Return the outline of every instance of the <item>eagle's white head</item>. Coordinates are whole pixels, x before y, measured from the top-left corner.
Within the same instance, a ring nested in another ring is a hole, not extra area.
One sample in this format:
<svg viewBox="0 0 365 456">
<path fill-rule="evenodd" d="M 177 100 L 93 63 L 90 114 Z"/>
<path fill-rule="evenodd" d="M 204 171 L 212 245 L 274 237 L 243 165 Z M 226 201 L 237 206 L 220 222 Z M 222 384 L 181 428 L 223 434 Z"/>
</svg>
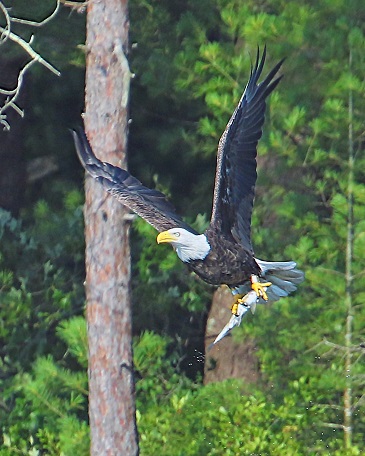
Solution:
<svg viewBox="0 0 365 456">
<path fill-rule="evenodd" d="M 160 233 L 157 237 L 157 243 L 170 243 L 175 250 L 179 258 L 184 262 L 188 262 L 192 260 L 203 260 L 208 254 L 210 250 L 210 246 L 205 235 L 204 234 L 196 235 L 182 228 L 174 228 Z"/>
</svg>

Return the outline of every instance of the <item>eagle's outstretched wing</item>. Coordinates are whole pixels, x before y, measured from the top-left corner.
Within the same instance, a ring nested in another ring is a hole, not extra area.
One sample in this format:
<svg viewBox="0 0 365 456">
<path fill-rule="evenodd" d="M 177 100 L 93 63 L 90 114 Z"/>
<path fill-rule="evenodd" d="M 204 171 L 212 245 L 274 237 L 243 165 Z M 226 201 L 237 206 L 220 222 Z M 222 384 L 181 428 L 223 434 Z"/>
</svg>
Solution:
<svg viewBox="0 0 365 456">
<path fill-rule="evenodd" d="M 282 76 L 274 79 L 282 64 L 283 59 L 276 65 L 262 82 L 258 84 L 265 62 L 266 52 L 266 46 L 261 57 L 258 48 L 256 62 L 251 69 L 250 77 L 244 92 L 219 142 L 217 157 L 217 164 L 211 223 L 213 228 L 224 233 L 229 233 L 248 251 L 252 252 L 251 237 L 251 219 L 257 174 L 256 169 L 257 144 L 262 135 L 262 129 L 265 115 L 266 99 L 278 84 Z"/>
<path fill-rule="evenodd" d="M 81 128 L 76 131 L 72 131 L 73 136 L 78 156 L 83 166 L 88 173 L 103 185 L 104 189 L 111 194 L 120 202 L 147 221 L 150 224 L 159 231 L 164 231 L 172 228 L 179 227 L 184 228 L 191 232 L 197 233 L 177 215 L 173 206 L 166 198 L 164 194 L 156 190 L 150 189 L 142 185 L 142 183 L 125 170 L 116 166 L 100 161 L 94 154 L 83 129 Z"/>
</svg>

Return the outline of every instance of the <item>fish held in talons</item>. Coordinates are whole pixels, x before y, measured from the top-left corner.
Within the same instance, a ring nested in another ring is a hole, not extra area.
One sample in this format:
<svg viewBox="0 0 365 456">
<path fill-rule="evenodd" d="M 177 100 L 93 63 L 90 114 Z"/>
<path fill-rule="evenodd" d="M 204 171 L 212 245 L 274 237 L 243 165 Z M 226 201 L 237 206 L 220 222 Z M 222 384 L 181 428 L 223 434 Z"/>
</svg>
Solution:
<svg viewBox="0 0 365 456">
<path fill-rule="evenodd" d="M 238 297 L 238 298 L 233 305 L 231 311 L 232 311 L 232 315 L 229 321 L 218 335 L 214 341 L 209 347 L 210 348 L 212 347 L 225 337 L 233 328 L 240 325 L 243 317 L 247 312 L 248 310 L 255 311 L 256 305 L 258 298 L 256 292 L 252 290 L 242 297 Z"/>
</svg>

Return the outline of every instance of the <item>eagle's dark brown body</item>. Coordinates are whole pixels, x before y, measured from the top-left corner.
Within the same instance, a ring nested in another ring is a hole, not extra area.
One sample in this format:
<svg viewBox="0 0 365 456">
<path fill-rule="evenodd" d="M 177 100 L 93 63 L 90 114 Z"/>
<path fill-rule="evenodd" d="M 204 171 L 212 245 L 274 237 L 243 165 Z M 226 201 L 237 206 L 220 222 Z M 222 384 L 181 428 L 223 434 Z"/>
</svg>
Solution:
<svg viewBox="0 0 365 456">
<path fill-rule="evenodd" d="M 252 274 L 260 276 L 261 271 L 252 254 L 246 250 L 234 240 L 232 236 L 218 235 L 212 228 L 208 228 L 205 233 L 211 248 L 210 252 L 204 260 L 193 260 L 188 263 L 189 269 L 194 272 L 205 281 L 211 284 L 216 285 L 226 284 L 232 287 L 238 286 L 250 280 Z"/>
</svg>

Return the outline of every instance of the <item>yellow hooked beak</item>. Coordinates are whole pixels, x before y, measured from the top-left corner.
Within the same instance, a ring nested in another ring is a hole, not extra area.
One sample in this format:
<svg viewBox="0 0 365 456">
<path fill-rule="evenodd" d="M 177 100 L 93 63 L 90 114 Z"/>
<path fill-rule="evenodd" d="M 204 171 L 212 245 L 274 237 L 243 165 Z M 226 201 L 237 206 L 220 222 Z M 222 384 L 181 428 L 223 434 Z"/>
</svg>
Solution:
<svg viewBox="0 0 365 456">
<path fill-rule="evenodd" d="M 157 239 L 156 239 L 158 244 L 163 243 L 170 243 L 178 240 L 178 236 L 175 235 L 167 231 L 165 231 L 158 234 Z"/>
</svg>

